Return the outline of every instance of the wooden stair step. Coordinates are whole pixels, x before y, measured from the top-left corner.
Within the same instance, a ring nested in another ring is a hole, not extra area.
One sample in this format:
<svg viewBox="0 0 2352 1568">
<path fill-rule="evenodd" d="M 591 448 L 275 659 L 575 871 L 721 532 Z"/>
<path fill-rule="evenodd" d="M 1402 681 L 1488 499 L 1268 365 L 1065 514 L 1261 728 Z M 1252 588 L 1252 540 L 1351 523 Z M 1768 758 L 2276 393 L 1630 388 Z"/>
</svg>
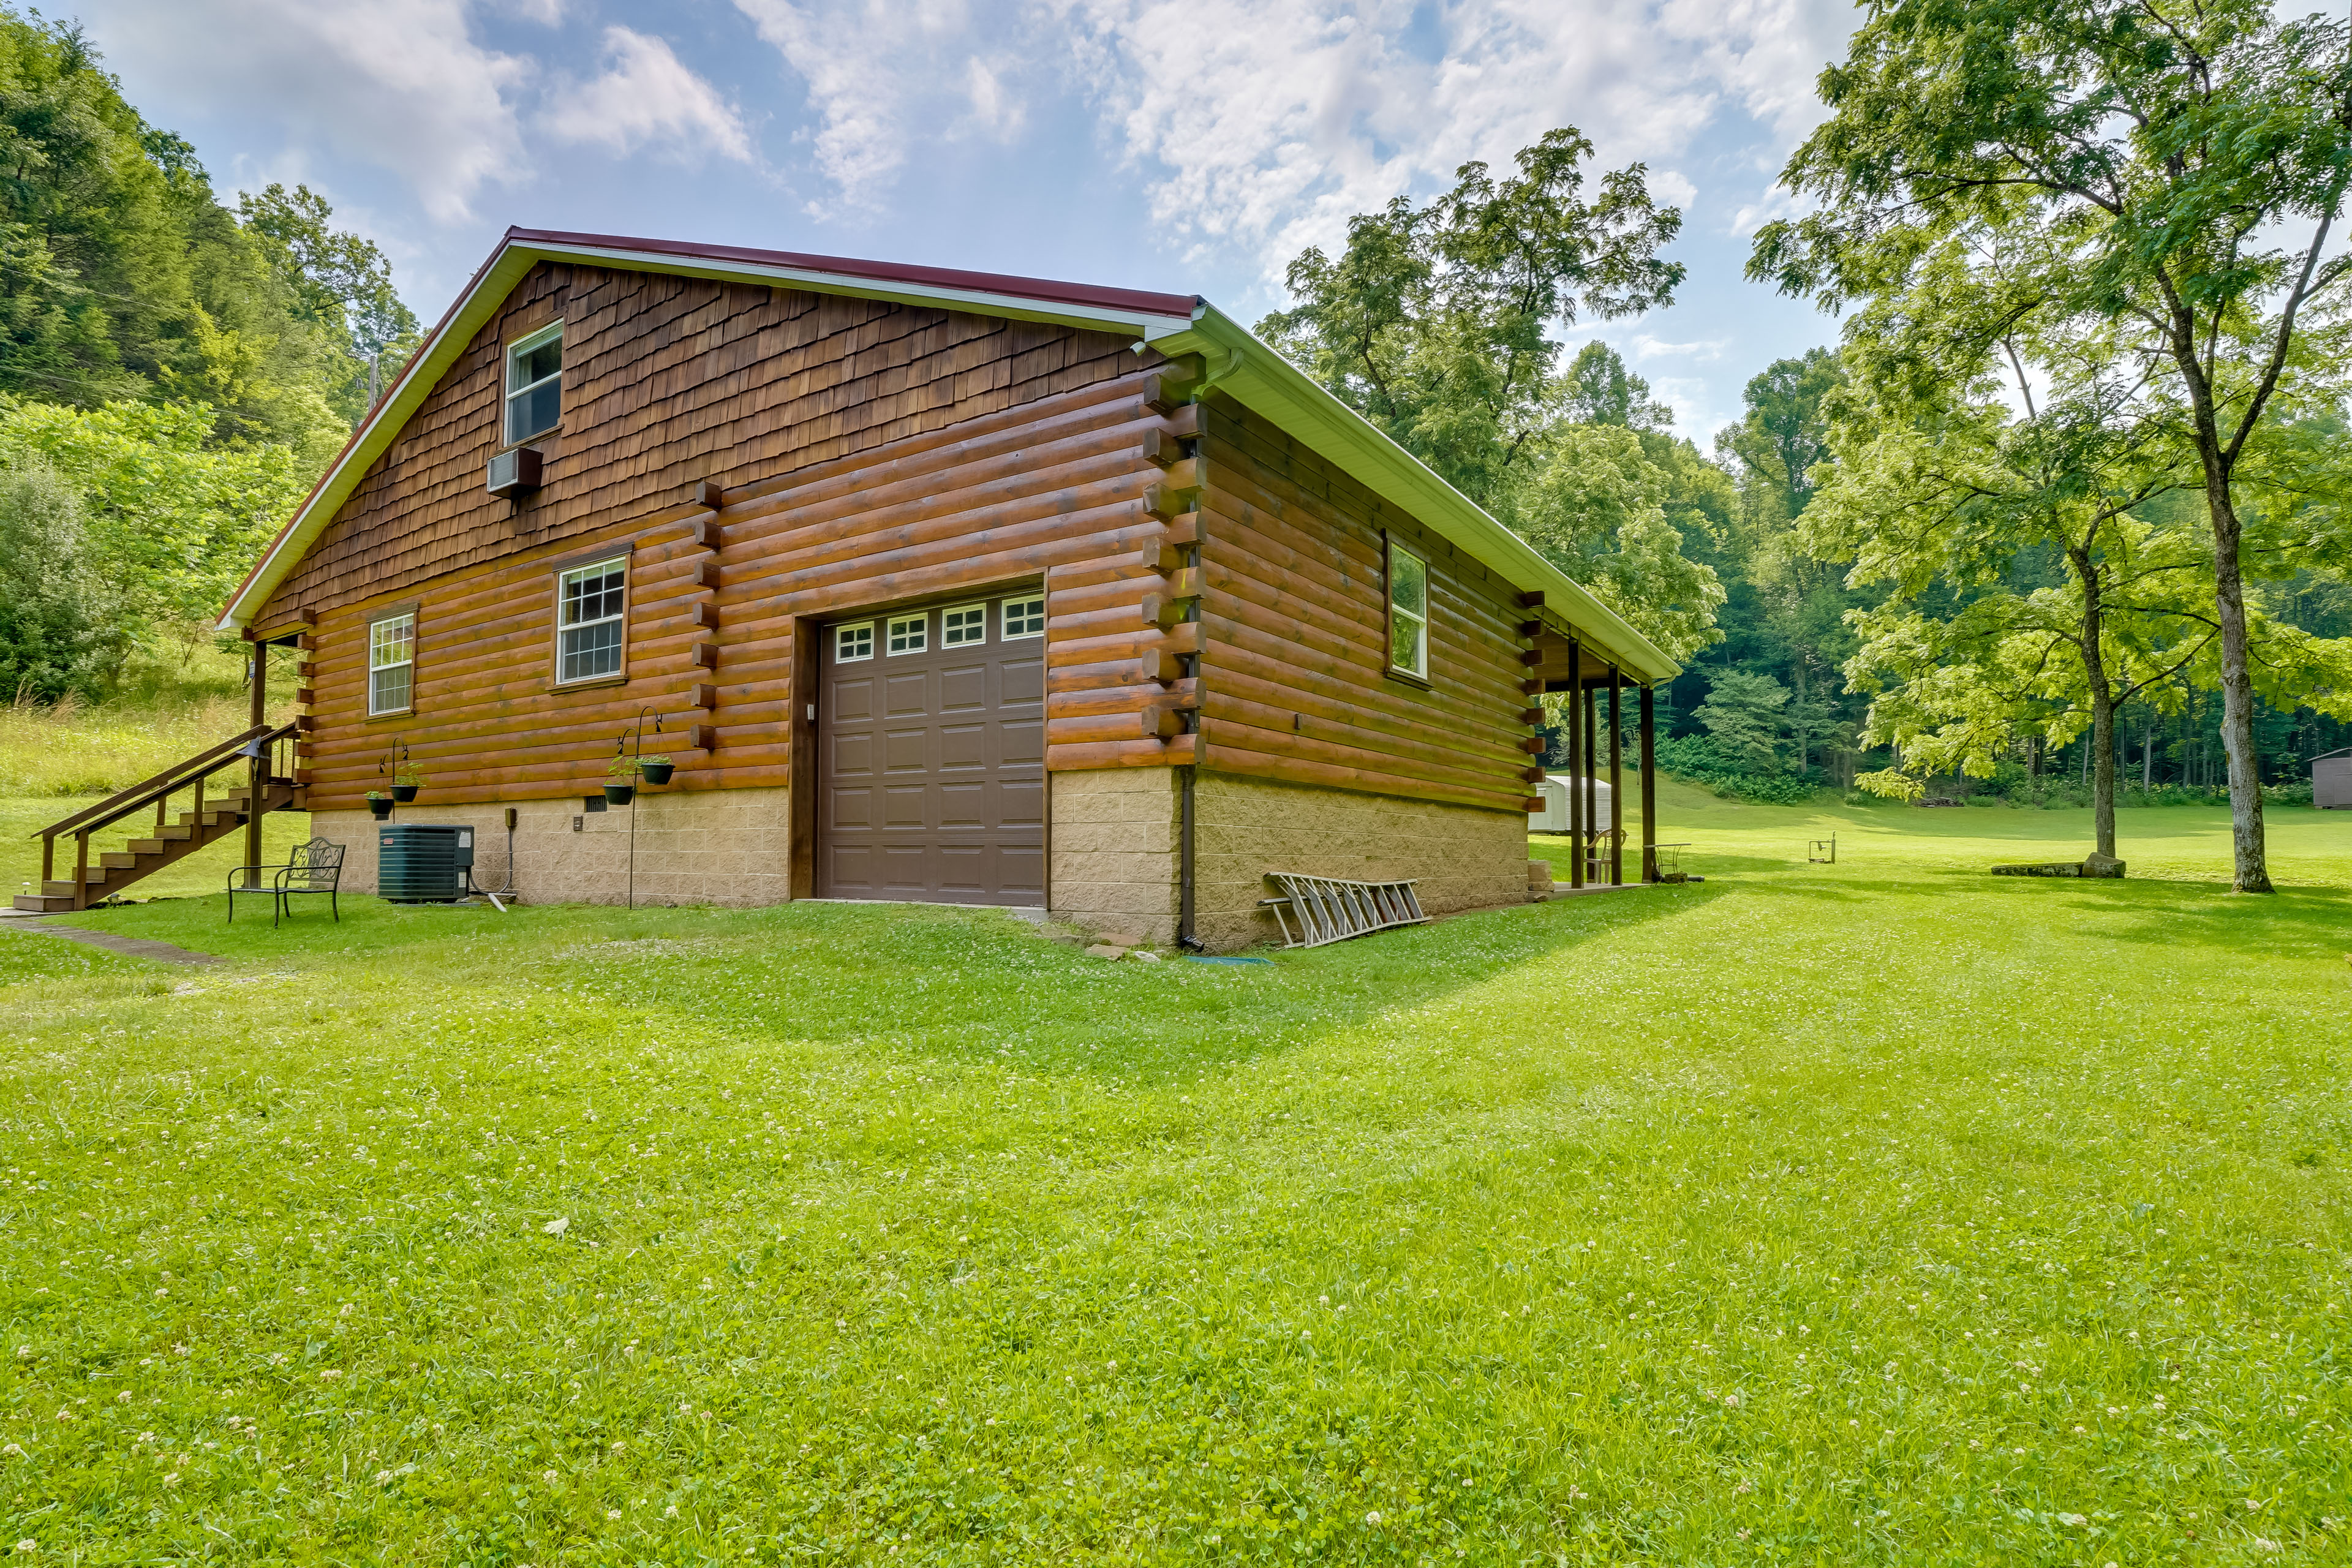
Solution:
<svg viewBox="0 0 2352 1568">
<path fill-rule="evenodd" d="M 21 911 L 42 913 L 69 911 L 74 905 L 70 892 L 62 894 L 29 895 L 20 894 L 14 897 L 14 908 Z"/>
<path fill-rule="evenodd" d="M 100 868 L 110 870 L 115 869 L 138 869 L 141 858 L 136 850 L 129 851 L 104 851 L 99 858 Z"/>
</svg>

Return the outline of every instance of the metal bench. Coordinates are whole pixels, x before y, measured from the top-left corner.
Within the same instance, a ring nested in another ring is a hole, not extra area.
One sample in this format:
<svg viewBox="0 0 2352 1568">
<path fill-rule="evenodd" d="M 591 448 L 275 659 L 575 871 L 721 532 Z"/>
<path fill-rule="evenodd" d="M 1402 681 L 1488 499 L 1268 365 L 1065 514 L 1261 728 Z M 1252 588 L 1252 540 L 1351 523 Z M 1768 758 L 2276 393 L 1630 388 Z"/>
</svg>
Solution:
<svg viewBox="0 0 2352 1568">
<path fill-rule="evenodd" d="M 290 898 L 302 894 L 322 894 L 329 897 L 334 919 L 339 923 L 339 882 L 344 857 L 344 847 L 318 837 L 294 847 L 287 863 L 276 866 L 260 865 L 237 867 L 228 874 L 228 920 L 233 923 L 235 897 L 239 890 L 253 894 L 265 890 L 255 883 L 239 887 L 238 878 L 246 873 L 268 871 L 274 874 L 268 891 L 273 900 L 273 929 L 278 925 L 281 914 L 291 916 Z"/>
</svg>

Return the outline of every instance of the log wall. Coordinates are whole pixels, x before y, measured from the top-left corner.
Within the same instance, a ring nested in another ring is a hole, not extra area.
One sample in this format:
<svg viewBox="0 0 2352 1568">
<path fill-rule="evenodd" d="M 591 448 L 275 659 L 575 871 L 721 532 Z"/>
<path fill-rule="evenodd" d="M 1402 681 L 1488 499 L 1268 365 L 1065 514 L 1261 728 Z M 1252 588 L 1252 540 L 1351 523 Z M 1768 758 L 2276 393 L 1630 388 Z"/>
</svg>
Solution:
<svg viewBox="0 0 2352 1568">
<path fill-rule="evenodd" d="M 314 809 L 351 807 L 379 784 L 376 766 L 396 742 L 428 779 L 429 803 L 593 794 L 619 732 L 649 705 L 665 725 L 643 748 L 677 760 L 677 789 L 791 784 L 794 744 L 810 733 L 794 647 L 806 620 L 1023 583 L 1079 581 L 1108 614 L 1087 636 L 1053 646 L 1047 724 L 1138 729 L 1138 710 L 1166 694 L 1133 680 L 1137 646 L 1146 637 L 1134 608 L 1151 576 L 1140 553 L 1164 532 L 1139 499 L 1160 471 L 1142 457 L 1143 436 L 1170 423 L 1144 407 L 1136 374 L 745 487 L 719 510 L 681 510 L 534 547 L 322 612 L 315 634 L 308 765 Z M 600 686 L 557 688 L 552 680 L 556 565 L 602 547 L 631 550 L 625 677 Z M 414 599 L 418 606 L 415 708 L 408 716 L 366 718 L 366 622 L 378 606 Z"/>
<path fill-rule="evenodd" d="M 1207 765 L 1223 772 L 1524 812 L 1528 727 L 1518 591 L 1256 416 L 1212 394 L 1202 439 L 1202 739 Z M 1388 675 L 1384 534 L 1391 532 L 1430 561 L 1429 685 L 1425 688 Z"/>
<path fill-rule="evenodd" d="M 1510 587 L 1230 400 L 1153 405 L 1155 356 L 1101 334 L 785 291 L 581 268 L 536 268 L 413 417 L 256 621 L 265 637 L 304 624 L 311 653 L 304 765 L 315 810 L 356 809 L 396 746 L 428 780 L 423 805 L 593 795 L 620 732 L 649 707 L 665 724 L 643 747 L 677 759 L 676 790 L 784 785 L 807 784 L 810 626 L 835 616 L 1041 582 L 1048 598 L 1047 766 L 1054 772 L 1197 763 L 1222 772 L 1511 811 L 1524 810 L 1523 639 Z M 566 323 L 565 410 L 539 495 L 520 508 L 482 492 L 482 466 L 497 446 L 501 345 L 560 314 Z M 553 679 L 555 566 L 605 548 L 630 552 L 626 672 L 610 683 L 557 689 Z M 1432 563 L 1431 687 L 1385 675 L 1384 529 L 1408 541 Z M 418 616 L 414 708 L 407 715 L 366 717 L 366 621 L 381 608 L 414 601 Z M 703 479 L 725 485 L 715 512 L 688 499 Z M 1145 616 L 1172 599 L 1195 607 L 1164 626 Z"/>
</svg>

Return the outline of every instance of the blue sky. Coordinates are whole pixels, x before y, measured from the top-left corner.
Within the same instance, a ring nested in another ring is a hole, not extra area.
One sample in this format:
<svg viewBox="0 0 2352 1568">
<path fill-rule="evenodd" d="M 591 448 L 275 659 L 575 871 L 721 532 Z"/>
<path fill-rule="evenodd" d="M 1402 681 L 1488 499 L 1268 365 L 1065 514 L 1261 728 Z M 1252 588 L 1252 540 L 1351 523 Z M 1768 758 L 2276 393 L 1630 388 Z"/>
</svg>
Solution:
<svg viewBox="0 0 2352 1568">
<path fill-rule="evenodd" d="M 1675 306 L 1637 320 L 1580 325 L 1568 341 L 1606 337 L 1676 409 L 1679 428 L 1705 445 L 1737 411 L 1743 382 L 1772 358 L 1834 340 L 1834 322 L 1740 278 L 1753 225 L 1780 207 L 1773 174 L 1817 116 L 1811 85 L 1855 19 L 1838 0 L 1674 0 L 1547 5 L 1540 0 L 88 0 L 77 13 L 142 112 L 194 142 L 223 193 L 278 180 L 308 182 L 393 258 L 404 296 L 429 321 L 509 224 L 772 247 L 1202 293 L 1244 321 L 1282 304 L 1282 267 L 1306 245 L 1336 243 L 1350 213 L 1444 188 L 1467 158 L 1501 163 L 1551 126 L 1573 123 L 1595 140 L 1603 165 L 1646 161 L 1656 191 L 1686 211 L 1675 254 L 1691 273 Z"/>
</svg>

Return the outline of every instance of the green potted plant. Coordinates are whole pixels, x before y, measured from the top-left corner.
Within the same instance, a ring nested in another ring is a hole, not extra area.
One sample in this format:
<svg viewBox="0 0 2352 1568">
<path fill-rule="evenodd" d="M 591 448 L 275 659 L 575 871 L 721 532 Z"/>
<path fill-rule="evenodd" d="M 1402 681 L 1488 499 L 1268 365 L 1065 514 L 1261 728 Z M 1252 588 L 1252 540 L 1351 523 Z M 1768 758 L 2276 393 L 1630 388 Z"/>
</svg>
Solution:
<svg viewBox="0 0 2352 1568">
<path fill-rule="evenodd" d="M 607 804 L 614 805 L 625 805 L 632 802 L 636 788 L 633 781 L 637 770 L 635 760 L 625 755 L 614 757 L 607 770 L 608 779 L 603 787 Z"/>
<path fill-rule="evenodd" d="M 395 801 L 383 791 L 370 790 L 366 796 L 368 806 L 373 818 L 380 821 L 390 819 Z"/>
<path fill-rule="evenodd" d="M 674 768 L 673 759 L 666 755 L 636 758 L 636 768 L 646 783 L 652 785 L 665 785 L 670 782 Z"/>
<path fill-rule="evenodd" d="M 411 768 L 404 767 L 395 777 L 391 792 L 392 798 L 395 803 L 405 804 L 412 803 L 426 782 L 425 775 Z"/>
</svg>

